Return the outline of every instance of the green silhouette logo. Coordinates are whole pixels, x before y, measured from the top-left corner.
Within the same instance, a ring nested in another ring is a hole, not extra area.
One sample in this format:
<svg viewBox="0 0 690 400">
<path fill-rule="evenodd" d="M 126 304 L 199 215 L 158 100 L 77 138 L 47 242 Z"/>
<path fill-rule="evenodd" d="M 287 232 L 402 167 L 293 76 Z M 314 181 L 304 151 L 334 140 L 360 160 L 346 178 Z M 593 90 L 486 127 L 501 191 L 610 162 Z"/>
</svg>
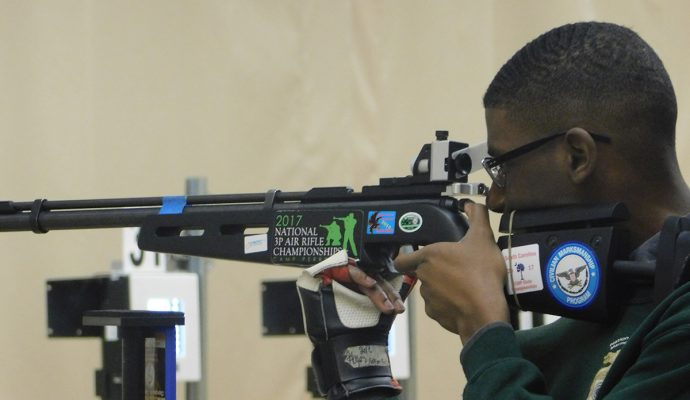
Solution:
<svg viewBox="0 0 690 400">
<path fill-rule="evenodd" d="M 354 213 L 350 212 L 347 216 L 341 217 L 333 217 L 333 221 L 327 225 L 318 225 L 321 227 L 327 229 L 326 246 L 341 246 L 345 250 L 350 250 L 353 256 L 358 257 L 358 252 L 356 243 L 354 237 L 355 230 L 357 223 Z M 343 230 L 337 221 L 342 221 Z"/>
<path fill-rule="evenodd" d="M 318 225 L 321 227 L 327 229 L 326 246 L 341 246 L 342 235 L 340 227 L 338 223 L 334 220 L 328 225 Z"/>
</svg>

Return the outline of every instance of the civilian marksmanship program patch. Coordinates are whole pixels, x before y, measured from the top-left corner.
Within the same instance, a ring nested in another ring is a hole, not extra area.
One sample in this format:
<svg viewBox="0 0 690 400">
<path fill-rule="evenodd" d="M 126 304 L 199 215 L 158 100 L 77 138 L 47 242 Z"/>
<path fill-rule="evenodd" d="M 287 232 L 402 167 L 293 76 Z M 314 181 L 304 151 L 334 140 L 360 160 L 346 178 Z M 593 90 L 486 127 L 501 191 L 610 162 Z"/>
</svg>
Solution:
<svg viewBox="0 0 690 400">
<path fill-rule="evenodd" d="M 545 274 L 551 294 L 562 304 L 567 307 L 576 309 L 588 306 L 598 296 L 600 277 L 600 267 L 595 252 L 586 244 L 579 242 L 567 242 L 556 249 L 549 258 Z"/>
</svg>

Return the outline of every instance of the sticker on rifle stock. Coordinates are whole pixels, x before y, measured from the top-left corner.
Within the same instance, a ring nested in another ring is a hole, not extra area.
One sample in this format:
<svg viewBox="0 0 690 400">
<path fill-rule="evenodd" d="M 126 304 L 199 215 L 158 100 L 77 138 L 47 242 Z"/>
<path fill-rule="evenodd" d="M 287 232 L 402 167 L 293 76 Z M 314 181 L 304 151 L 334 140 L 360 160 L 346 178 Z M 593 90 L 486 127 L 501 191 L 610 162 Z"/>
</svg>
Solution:
<svg viewBox="0 0 690 400">
<path fill-rule="evenodd" d="M 391 235 L 395 233 L 395 229 L 396 211 L 369 211 L 368 216 L 367 234 L 376 235 Z"/>
<path fill-rule="evenodd" d="M 512 286 L 510 279 L 507 283 L 507 290 L 510 295 L 541 291 L 544 287 L 541 272 L 539 249 L 539 244 L 528 245 L 513 247 L 510 253 L 511 260 L 509 260 L 509 254 L 508 249 L 501 250 L 506 264 L 506 266 L 510 268 L 512 276 Z"/>
<path fill-rule="evenodd" d="M 594 250 L 584 243 L 578 242 L 568 242 L 555 249 L 548 260 L 546 271 L 546 278 L 549 290 L 555 299 L 568 308 L 583 308 L 589 305 L 597 296 L 599 288 L 599 282 L 600 266 Z"/>
<path fill-rule="evenodd" d="M 264 252 L 268 250 L 268 242 L 266 234 L 259 234 L 257 235 L 249 235 L 244 237 L 244 250 L 245 254 L 250 254 L 260 252 Z"/>
<path fill-rule="evenodd" d="M 423 224 L 423 220 L 421 215 L 415 212 L 408 212 L 402 215 L 398 223 L 399 228 L 404 232 L 408 233 L 412 233 L 417 231 L 421 228 Z"/>
<path fill-rule="evenodd" d="M 320 210 L 302 210 L 298 211 L 281 211 L 276 213 L 268 234 L 268 243 L 272 263 L 279 264 L 313 265 L 329 257 L 342 249 L 347 250 L 349 257 L 359 258 L 359 251 L 358 247 L 362 242 L 364 228 L 362 224 L 364 212 L 359 210 L 344 210 L 340 211 Z"/>
</svg>

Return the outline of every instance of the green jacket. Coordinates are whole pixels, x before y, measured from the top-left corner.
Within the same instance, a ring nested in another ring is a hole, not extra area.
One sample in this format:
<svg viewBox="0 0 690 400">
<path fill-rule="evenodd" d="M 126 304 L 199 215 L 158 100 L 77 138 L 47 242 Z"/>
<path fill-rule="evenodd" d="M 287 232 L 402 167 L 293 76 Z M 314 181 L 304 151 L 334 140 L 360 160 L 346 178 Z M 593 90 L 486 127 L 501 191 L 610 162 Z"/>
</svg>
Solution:
<svg viewBox="0 0 690 400">
<path fill-rule="evenodd" d="M 605 324 L 564 319 L 545 326 L 515 333 L 508 324 L 498 323 L 486 327 L 476 334 L 462 351 L 461 360 L 468 381 L 463 394 L 463 400 L 534 399 L 623 399 L 627 400 L 646 399 L 690 399 L 690 282 L 670 294 L 662 303 L 655 307 L 643 290 L 630 300 L 617 320 Z M 651 253 L 655 253 L 657 239 L 650 242 L 654 247 Z"/>
</svg>

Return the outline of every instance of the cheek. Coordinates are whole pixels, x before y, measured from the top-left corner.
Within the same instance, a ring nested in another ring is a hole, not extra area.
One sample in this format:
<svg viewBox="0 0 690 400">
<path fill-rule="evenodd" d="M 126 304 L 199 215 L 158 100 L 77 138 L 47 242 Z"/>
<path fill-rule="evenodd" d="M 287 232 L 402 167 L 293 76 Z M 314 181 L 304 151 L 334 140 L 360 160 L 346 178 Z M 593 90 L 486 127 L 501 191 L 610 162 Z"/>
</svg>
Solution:
<svg viewBox="0 0 690 400">
<path fill-rule="evenodd" d="M 535 204 L 534 197 L 538 196 L 528 186 L 524 185 L 510 184 L 512 185 L 507 186 L 505 192 L 504 208 L 506 212 L 516 210 L 534 208 Z"/>
<path fill-rule="evenodd" d="M 567 185 L 563 185 L 566 181 L 558 173 L 557 169 L 547 167 L 538 169 L 539 172 L 528 175 L 521 174 L 516 171 L 513 175 L 508 177 L 505 193 L 505 206 L 506 210 L 543 208 L 566 204 L 572 202 Z"/>
</svg>

